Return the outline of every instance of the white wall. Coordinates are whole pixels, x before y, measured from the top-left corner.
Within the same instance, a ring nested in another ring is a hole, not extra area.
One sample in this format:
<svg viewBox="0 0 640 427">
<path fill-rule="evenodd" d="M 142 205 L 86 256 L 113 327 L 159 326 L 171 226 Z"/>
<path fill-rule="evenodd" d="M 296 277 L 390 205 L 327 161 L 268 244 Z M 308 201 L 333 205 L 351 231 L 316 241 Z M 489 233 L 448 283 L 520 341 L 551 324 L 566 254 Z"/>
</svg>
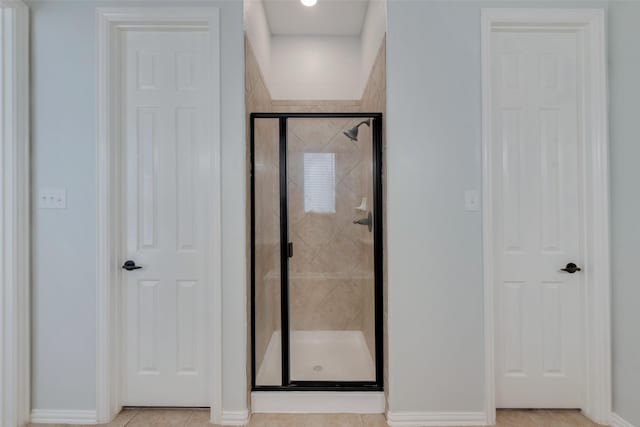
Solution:
<svg viewBox="0 0 640 427">
<path fill-rule="evenodd" d="M 640 55 L 636 47 L 640 34 L 640 3 L 623 1 L 430 1 L 392 0 L 388 6 L 387 65 L 388 70 L 387 161 L 388 197 L 389 363 L 389 409 L 395 412 L 479 411 L 483 410 L 483 319 L 481 214 L 463 211 L 463 190 L 481 187 L 481 156 L 480 7 L 608 7 L 609 65 L 611 96 L 611 132 L 614 365 L 614 410 L 633 425 L 640 425 L 638 394 L 640 387 L 640 345 L 638 304 L 640 294 L 634 266 L 640 256 L 640 229 L 636 223 L 640 214 L 637 193 L 640 126 L 636 115 L 640 89 Z"/>
<path fill-rule="evenodd" d="M 640 323 L 640 289 L 637 272 L 635 267 L 640 259 L 640 200 L 637 187 L 640 180 L 638 165 L 640 157 L 640 125 L 637 112 L 640 99 L 640 52 L 637 43 L 640 38 L 640 2 L 615 2 L 610 9 L 609 22 L 611 114 L 611 177 L 612 221 L 613 331 L 613 410 L 633 425 L 640 426 Z"/>
<path fill-rule="evenodd" d="M 95 409 L 96 317 L 95 306 L 96 288 L 95 272 L 96 267 L 95 140 L 95 38 L 94 11 L 91 4 L 83 3 L 65 4 L 30 4 L 32 12 L 32 119 L 33 191 L 43 188 L 65 188 L 67 192 L 67 210 L 39 210 L 34 197 L 32 248 L 33 305 L 32 318 L 32 407 L 40 409 Z"/>
<path fill-rule="evenodd" d="M 360 41 L 359 37 L 339 36 L 273 36 L 271 40 L 271 66 L 267 83 L 273 99 L 310 100 L 348 100 L 361 99 L 363 85 L 361 71 L 361 60 Z"/>
<path fill-rule="evenodd" d="M 29 2 L 32 12 L 32 93 L 33 100 L 32 130 L 34 196 L 39 188 L 67 188 L 67 210 L 33 210 L 33 407 L 37 409 L 95 409 L 96 321 L 96 171 L 96 65 L 95 6 L 136 6 L 131 2 L 99 3 L 88 1 Z M 246 325 L 245 216 L 237 213 L 245 211 L 245 175 L 243 29 L 242 2 L 221 0 L 199 3 L 219 6 L 221 11 L 222 120 L 223 252 L 223 365 L 223 406 L 225 410 L 246 410 L 246 360 L 241 355 L 246 353 Z"/>
<path fill-rule="evenodd" d="M 450 6 L 442 3 L 393 0 L 388 5 L 387 66 L 387 204 L 389 379 L 389 410 L 394 412 L 481 411 L 483 403 L 483 313 L 481 231 L 480 212 L 464 212 L 463 205 L 464 189 L 480 189 L 480 102 L 479 7 Z"/>
</svg>

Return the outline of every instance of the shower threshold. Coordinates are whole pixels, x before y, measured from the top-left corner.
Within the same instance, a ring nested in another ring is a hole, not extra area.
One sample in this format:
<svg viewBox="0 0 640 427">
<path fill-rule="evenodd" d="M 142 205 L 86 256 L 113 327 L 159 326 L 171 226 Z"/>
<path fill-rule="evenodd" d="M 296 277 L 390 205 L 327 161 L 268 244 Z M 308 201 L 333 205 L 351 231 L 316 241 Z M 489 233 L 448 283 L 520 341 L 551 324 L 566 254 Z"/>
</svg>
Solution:
<svg viewBox="0 0 640 427">
<path fill-rule="evenodd" d="M 251 413 L 345 413 L 368 414 L 380 414 L 385 412 L 385 399 L 384 392 L 378 392 L 302 391 L 252 391 L 251 396 Z"/>
<path fill-rule="evenodd" d="M 375 379 L 375 366 L 362 331 L 292 331 L 290 335 L 291 355 L 291 379 L 302 381 L 371 381 Z M 353 413 L 370 414 L 385 413 L 385 397 L 383 392 L 354 391 L 252 391 L 251 396 L 252 413 Z M 263 362 L 258 371 L 257 384 L 279 384 L 281 380 L 280 350 L 281 346 L 281 334 L 277 330 L 272 336 L 268 345 Z"/>
<path fill-rule="evenodd" d="M 349 331 L 292 331 L 290 335 L 290 354 L 291 372 L 290 376 L 292 381 L 375 381 L 375 365 L 362 331 L 351 330 Z M 256 379 L 256 384 L 273 385 L 280 384 L 281 378 L 281 331 L 276 331 L 272 335 Z"/>
</svg>

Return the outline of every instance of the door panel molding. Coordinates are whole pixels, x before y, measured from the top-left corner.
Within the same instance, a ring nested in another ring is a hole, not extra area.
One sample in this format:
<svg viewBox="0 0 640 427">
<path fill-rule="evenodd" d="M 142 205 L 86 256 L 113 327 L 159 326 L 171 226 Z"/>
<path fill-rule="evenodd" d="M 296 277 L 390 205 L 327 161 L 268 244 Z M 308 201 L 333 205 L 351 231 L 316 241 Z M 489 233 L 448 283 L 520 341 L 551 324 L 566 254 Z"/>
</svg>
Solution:
<svg viewBox="0 0 640 427">
<path fill-rule="evenodd" d="M 207 329 L 209 354 L 211 358 L 209 377 L 212 385 L 211 422 L 221 424 L 222 418 L 222 364 L 221 241 L 220 85 L 219 9 L 214 7 L 121 7 L 119 8 L 97 8 L 97 132 L 97 314 L 97 423 L 108 423 L 122 408 L 122 376 L 125 370 L 122 362 L 123 334 L 121 285 L 124 280 L 120 266 L 124 259 L 126 245 L 123 238 L 125 231 L 124 200 L 121 187 L 125 166 L 121 161 L 124 141 L 120 134 L 121 92 L 122 88 L 120 59 L 122 53 L 121 36 L 122 31 L 174 30 L 208 31 L 213 85 L 212 97 L 213 113 L 211 119 L 214 131 L 211 136 L 210 183 L 206 215 L 211 219 L 209 233 L 211 261 L 208 268 L 207 299 L 208 320 Z"/>
<path fill-rule="evenodd" d="M 0 7 L 0 93 L 0 133 L 2 142 L 0 153 L 0 314 L 0 425 L 23 427 L 29 420 L 30 402 L 30 177 L 29 94 L 29 9 L 21 0 L 3 1 Z"/>
<path fill-rule="evenodd" d="M 580 89 L 584 95 L 581 107 L 585 149 L 584 158 L 582 204 L 585 214 L 585 225 L 581 231 L 585 244 L 585 299 L 584 303 L 585 367 L 584 403 L 581 409 L 591 420 L 608 425 L 611 413 L 611 366 L 610 299 L 609 208 L 608 157 L 608 115 L 604 11 L 599 9 L 482 9 L 481 23 L 482 63 L 482 120 L 483 236 L 485 355 L 485 406 L 488 424 L 495 424 L 496 405 L 495 364 L 495 300 L 494 244 L 496 225 L 493 206 L 493 168 L 492 159 L 494 154 L 491 73 L 492 33 L 503 31 L 525 31 L 548 32 L 567 31 L 577 33 L 583 41 L 580 46 L 587 78 Z"/>
</svg>

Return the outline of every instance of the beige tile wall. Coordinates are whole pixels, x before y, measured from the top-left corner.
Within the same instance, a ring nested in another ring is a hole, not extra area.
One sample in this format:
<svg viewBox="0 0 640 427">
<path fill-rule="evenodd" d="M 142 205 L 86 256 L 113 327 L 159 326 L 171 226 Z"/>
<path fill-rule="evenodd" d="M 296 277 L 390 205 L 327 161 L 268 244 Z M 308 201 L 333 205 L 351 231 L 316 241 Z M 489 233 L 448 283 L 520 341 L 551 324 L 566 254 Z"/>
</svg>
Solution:
<svg viewBox="0 0 640 427">
<path fill-rule="evenodd" d="M 361 111 L 366 112 L 386 112 L 386 40 L 383 39 L 373 66 L 361 100 Z"/>
<path fill-rule="evenodd" d="M 361 111 L 361 105 L 360 100 L 276 100 L 272 100 L 272 110 L 278 112 L 357 112 Z"/>
</svg>

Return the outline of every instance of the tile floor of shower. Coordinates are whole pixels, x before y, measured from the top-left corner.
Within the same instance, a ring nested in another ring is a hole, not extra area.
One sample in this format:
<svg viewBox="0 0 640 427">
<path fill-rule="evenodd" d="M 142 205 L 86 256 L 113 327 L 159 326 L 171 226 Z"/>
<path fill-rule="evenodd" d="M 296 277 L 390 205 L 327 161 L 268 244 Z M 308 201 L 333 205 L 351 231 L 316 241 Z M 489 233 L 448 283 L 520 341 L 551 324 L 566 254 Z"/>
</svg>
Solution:
<svg viewBox="0 0 640 427">
<path fill-rule="evenodd" d="M 374 361 L 367 346 L 363 331 L 292 331 L 290 335 L 290 376 L 292 380 L 317 381 L 375 381 L 375 368 Z M 262 363 L 258 370 L 256 383 L 262 385 L 279 385 L 281 381 L 281 332 L 277 331 L 272 334 Z"/>
</svg>

